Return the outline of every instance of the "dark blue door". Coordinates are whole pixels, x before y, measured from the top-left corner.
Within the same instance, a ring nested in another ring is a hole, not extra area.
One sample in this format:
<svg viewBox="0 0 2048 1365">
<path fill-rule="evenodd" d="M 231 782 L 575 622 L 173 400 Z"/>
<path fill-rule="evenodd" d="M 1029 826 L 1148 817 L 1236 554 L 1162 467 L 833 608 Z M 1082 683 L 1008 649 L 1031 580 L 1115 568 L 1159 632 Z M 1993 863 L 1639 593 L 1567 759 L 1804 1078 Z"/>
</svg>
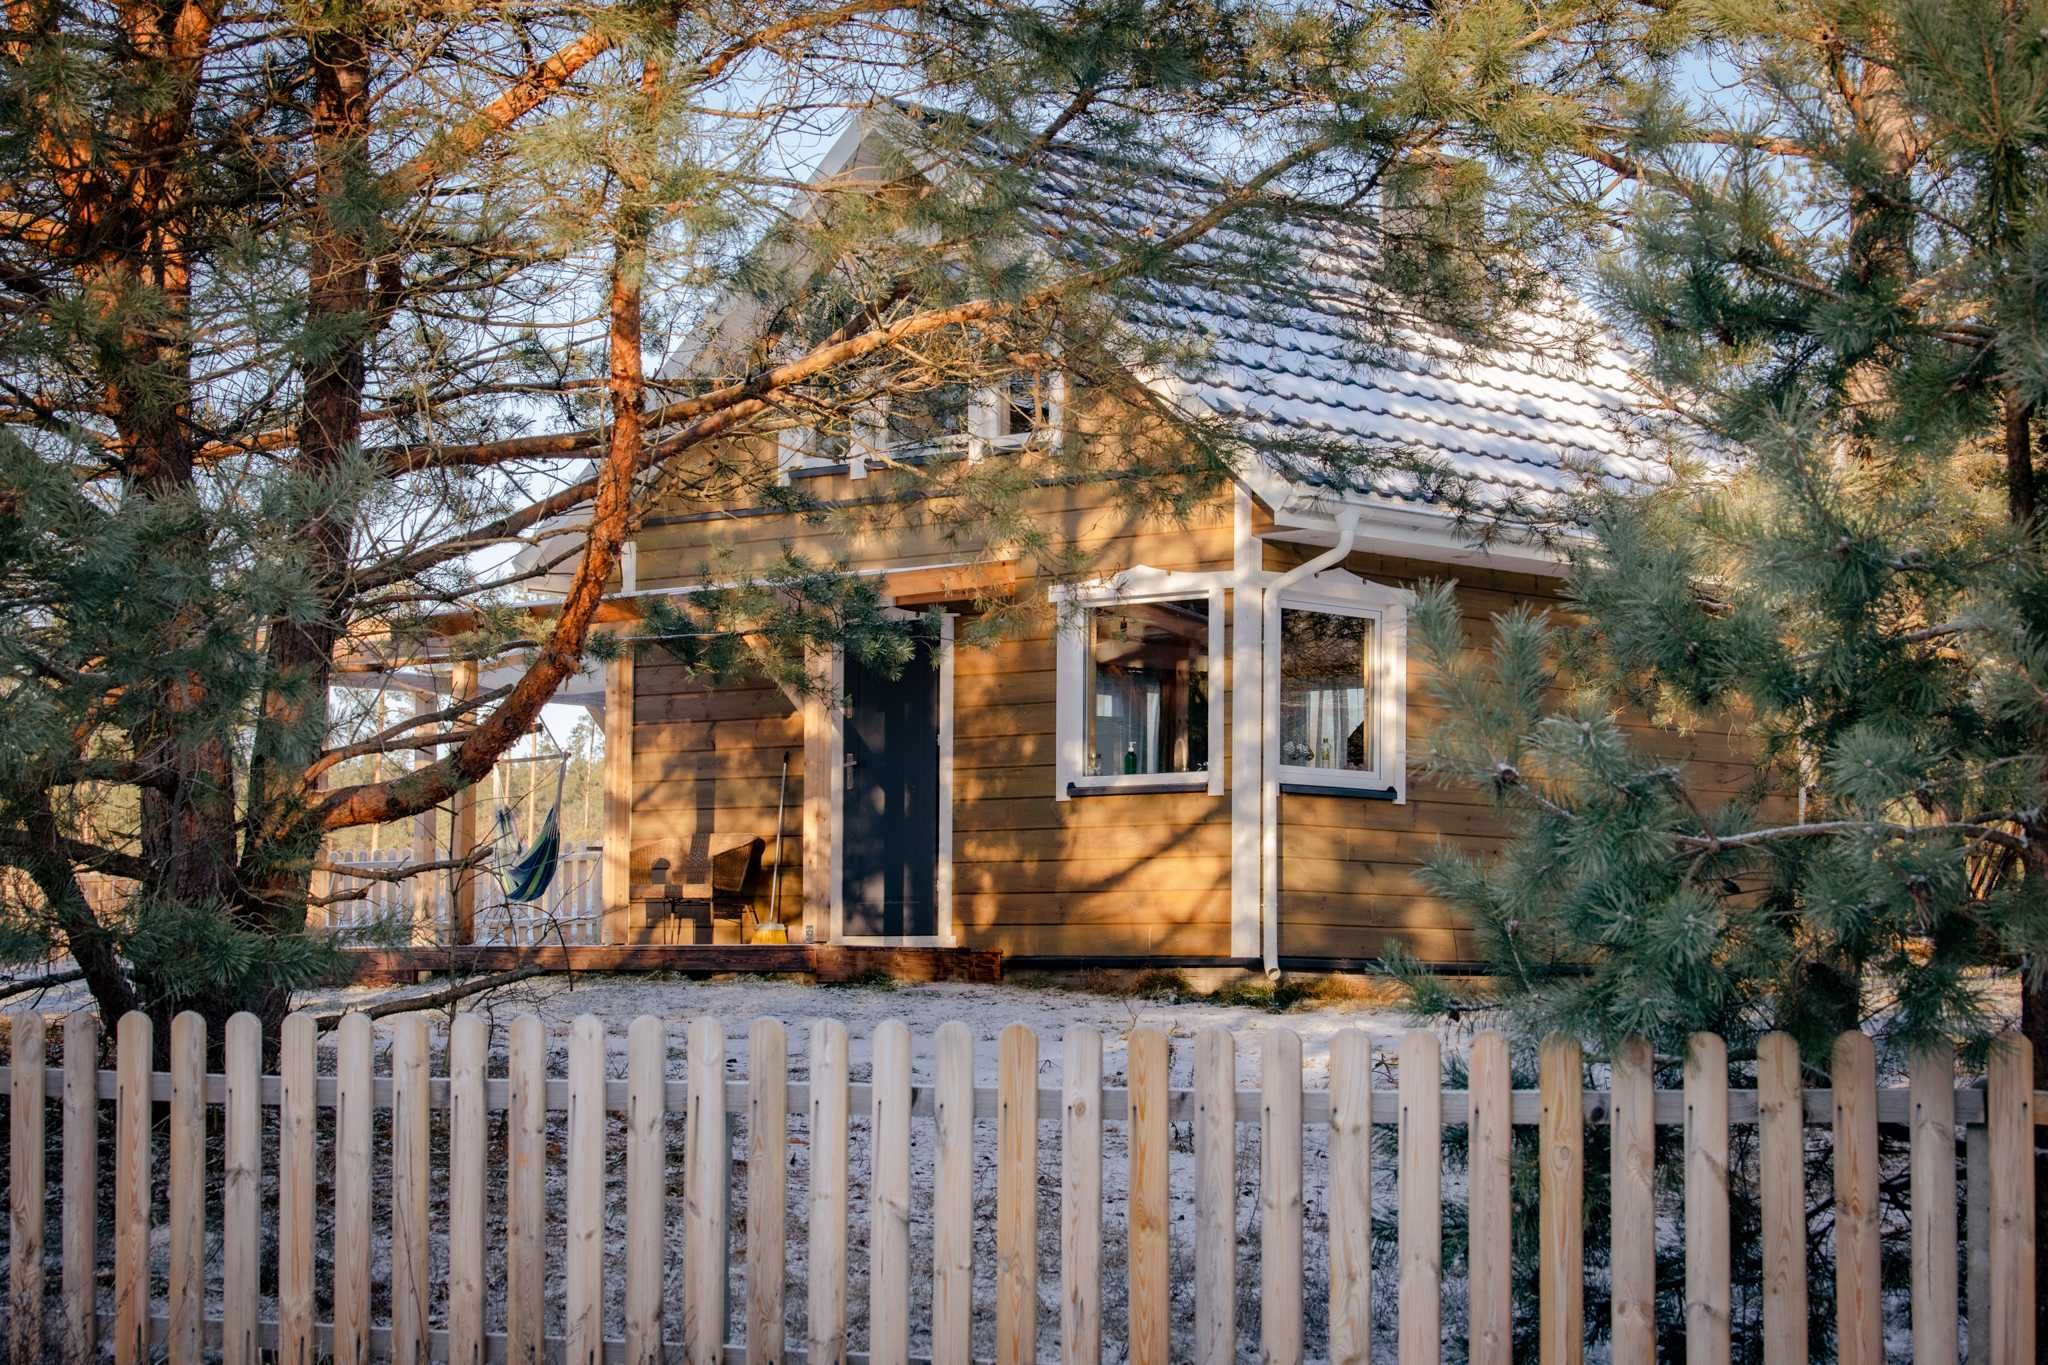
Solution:
<svg viewBox="0 0 2048 1365">
<path fill-rule="evenodd" d="M 932 643 L 924 640 L 898 677 L 892 679 L 848 657 L 846 669 L 844 856 L 844 933 L 850 937 L 925 937 L 937 934 L 936 869 L 938 849 L 939 777 L 938 676 Z"/>
</svg>

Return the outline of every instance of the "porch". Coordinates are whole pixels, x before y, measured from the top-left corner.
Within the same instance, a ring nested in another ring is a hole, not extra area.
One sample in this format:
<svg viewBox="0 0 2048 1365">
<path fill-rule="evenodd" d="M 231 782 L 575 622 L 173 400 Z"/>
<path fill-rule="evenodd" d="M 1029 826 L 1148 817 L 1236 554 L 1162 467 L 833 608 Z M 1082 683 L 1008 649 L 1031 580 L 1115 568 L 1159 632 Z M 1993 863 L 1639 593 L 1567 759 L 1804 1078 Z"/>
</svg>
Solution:
<svg viewBox="0 0 2048 1365">
<path fill-rule="evenodd" d="M 409 955 L 376 961 L 364 970 L 427 971 L 434 950 L 461 950 L 464 962 L 499 961 L 487 950 L 545 948 L 575 951 L 505 960 L 566 970 L 803 971 L 826 977 L 877 969 L 924 978 L 990 973 L 980 954 L 971 968 L 954 963 L 944 857 L 936 859 L 925 898 L 932 921 L 864 919 L 847 912 L 845 885 L 863 885 L 846 852 L 865 843 L 843 827 L 854 800 L 845 714 L 832 700 L 849 689 L 851 670 L 830 652 L 816 659 L 817 688 L 781 688 L 761 680 L 706 696 L 660 651 L 649 646 L 623 652 L 564 684 L 551 704 L 582 710 L 602 737 L 593 790 L 584 796 L 581 823 L 564 817 L 565 850 L 555 880 L 535 904 L 507 903 L 497 874 L 531 839 L 554 777 L 526 776 L 526 804 L 510 807 L 496 779 L 461 791 L 439 810 L 380 829 L 372 850 L 327 849 L 315 894 L 331 926 L 353 950 Z M 392 695 L 396 707 L 435 715 L 470 697 L 488 698 L 517 679 L 519 668 L 459 656 L 466 620 L 450 618 L 440 634 L 396 657 L 367 647 L 338 667 L 344 685 Z M 905 613 L 967 600 L 1010 582 L 1012 566 L 899 570 L 888 574 L 887 598 Z M 601 620 L 628 641 L 642 614 L 638 595 L 630 588 L 601 607 Z M 919 784 L 926 802 L 939 806 L 940 773 Z M 503 757 L 499 765 L 552 761 L 537 751 Z M 950 673 L 950 629 L 932 643 Z M 930 709 L 939 716 L 942 685 L 934 675 Z M 499 848 L 478 860 L 491 839 L 496 812 Z M 588 949 L 633 949 L 593 957 Z"/>
</svg>

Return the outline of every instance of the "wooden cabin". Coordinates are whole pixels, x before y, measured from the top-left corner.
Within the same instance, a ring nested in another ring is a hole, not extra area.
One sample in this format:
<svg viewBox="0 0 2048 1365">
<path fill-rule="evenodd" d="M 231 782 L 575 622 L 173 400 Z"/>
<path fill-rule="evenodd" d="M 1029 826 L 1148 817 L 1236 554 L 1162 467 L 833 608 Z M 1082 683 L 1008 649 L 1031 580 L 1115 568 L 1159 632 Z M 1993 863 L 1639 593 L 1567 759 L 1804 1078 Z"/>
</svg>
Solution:
<svg viewBox="0 0 2048 1365">
<path fill-rule="evenodd" d="M 1478 955 L 1460 916 L 1417 885 L 1417 865 L 1443 843 L 1483 856 L 1501 836 L 1485 795 L 1418 779 L 1434 719 L 1407 643 L 1406 616 L 1418 580 L 1455 578 L 1475 647 L 1498 612 L 1555 602 L 1562 568 L 1552 552 L 1508 543 L 1478 548 L 1419 479 L 1343 487 L 1256 462 L 1185 518 L 1138 514 L 1111 480 L 1073 480 L 1061 443 L 1122 440 L 1105 395 L 1068 392 L 1035 405 L 977 390 L 958 430 L 912 437 L 968 460 L 1009 462 L 1031 480 L 1030 511 L 1086 564 L 1056 577 L 975 544 L 888 466 L 911 452 L 858 442 L 821 454 L 784 442 L 781 476 L 818 510 L 665 500 L 639 523 L 618 588 L 622 601 L 696 592 L 773 571 L 789 551 L 873 579 L 894 608 L 940 620 L 914 662 L 888 677 L 832 650 L 816 658 L 814 690 L 698 678 L 656 642 L 609 666 L 605 690 L 607 760 L 618 782 L 606 840 L 605 941 L 747 943 L 780 925 L 790 942 L 952 946 L 999 950 L 1015 965 L 1229 965 L 1308 970 L 1358 968 L 1400 944 L 1431 964 L 1469 963 Z M 1640 397 L 1620 357 L 1557 346 L 1475 357 L 1427 344 L 1369 367 L 1355 363 L 1325 305 L 1296 305 L 1284 331 L 1181 290 L 1178 323 L 1212 339 L 1215 366 L 1177 381 L 1176 398 L 1257 423 L 1416 451 L 1501 493 L 1556 490 L 1588 461 L 1629 473 L 1636 456 L 1622 433 Z M 707 915 L 672 891 L 677 868 L 757 835 L 769 848 L 743 908 Z M 1730 787 L 1743 766 L 1722 734 L 1657 735 L 1675 758 L 1725 766 Z M 1000 640 L 965 643 L 992 600 L 1039 609 Z M 1332 249 L 1316 268 L 1340 271 L 1358 259 Z"/>
</svg>

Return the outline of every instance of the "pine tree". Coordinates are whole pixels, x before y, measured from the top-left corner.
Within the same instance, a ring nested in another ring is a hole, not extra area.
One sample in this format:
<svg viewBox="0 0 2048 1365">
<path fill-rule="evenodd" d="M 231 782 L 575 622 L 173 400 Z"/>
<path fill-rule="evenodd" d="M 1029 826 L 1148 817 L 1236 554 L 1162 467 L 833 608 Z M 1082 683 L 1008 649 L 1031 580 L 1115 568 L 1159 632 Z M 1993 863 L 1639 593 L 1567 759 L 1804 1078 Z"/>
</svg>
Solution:
<svg viewBox="0 0 2048 1365">
<path fill-rule="evenodd" d="M 1897 1051 L 1948 1038 L 1979 1054 L 2019 1006 L 2048 1085 L 2048 710 L 2048 590 L 2036 470 L 2048 384 L 2048 201 L 2043 198 L 2048 106 L 2048 11 L 2002 0 L 1823 0 L 1791 6 L 1720 6 L 1708 31 L 1647 33 L 1625 65 L 1633 81 L 1574 151 L 1619 177 L 1596 186 L 1618 223 L 1587 275 L 1684 426 L 1673 436 L 1693 458 L 1654 489 L 1591 488 L 1573 507 L 1586 532 L 1572 556 L 1567 611 L 1501 618 L 1489 639 L 1467 636 L 1445 591 L 1427 596 L 1415 624 L 1447 724 L 1430 738 L 1436 778 L 1479 785 L 1509 814 L 1514 837 L 1495 861 L 1435 858 L 1425 880 L 1475 919 L 1511 1015 L 1533 1031 L 1559 1027 L 1606 1044 L 1638 1031 L 1674 1055 L 1695 1028 L 1727 1034 L 1739 1058 L 1763 1030 L 1789 1029 L 1817 1065 L 1838 1030 L 1871 1027 Z M 1732 715 L 1757 768 L 1737 789 L 1673 758 L 1665 734 Z M 1418 979 L 1421 994 L 1441 1006 L 1449 994 Z"/>
<path fill-rule="evenodd" d="M 1462 215 L 1412 214 L 1385 255 L 1394 289 L 1359 321 L 1360 354 L 1416 321 L 1474 336 L 1531 290 L 1575 222 L 1483 191 L 1541 170 L 1538 154 L 1583 122 L 1573 102 L 1605 81 L 1565 39 L 1601 22 L 1597 7 L 1487 2 L 1435 10 L 1215 0 L 770 1 L 751 5 L 219 5 L 216 0 L 125 0 L 99 7 L 15 5 L 0 39 L 0 576 L 0 651 L 9 715 L 0 737 L 0 855 L 22 879 L 6 881 L 5 955 L 71 954 L 104 1011 L 278 1012 L 328 961 L 304 929 L 311 875 L 328 834 L 426 812 L 490 772 L 565 678 L 615 645 L 592 625 L 624 537 L 655 497 L 808 509 L 761 454 L 782 430 L 844 431 L 878 394 L 936 395 L 1005 372 L 1050 367 L 1148 403 L 1134 375 L 1188 358 L 1192 341 L 1133 326 L 1126 306 L 1148 282 L 1284 295 L 1290 215 L 1354 216 L 1456 148 L 1467 165 L 1437 199 Z M 741 627 L 793 658 L 814 638 L 900 651 L 902 633 L 837 566 L 795 563 L 670 625 L 682 649 L 729 655 Z M 454 612 L 468 615 L 455 655 L 519 669 L 509 688 L 384 714 L 340 680 L 396 667 Z M 1151 401 L 1146 416 L 1172 433 L 1117 476 L 1134 500 L 1170 509 L 1206 495 L 1244 452 L 1230 429 Z M 1026 518 L 996 462 L 941 461 L 901 475 L 948 489 L 963 546 L 1061 563 L 1062 546 Z M 1042 212 L 1047 177 L 1077 153 L 1109 174 L 1193 187 L 1154 223 Z M 854 113 L 880 120 L 890 152 L 847 193 L 806 191 L 802 162 Z M 572 560 L 574 580 L 552 618 L 513 609 L 522 582 Z M 134 885 L 118 911 L 88 904 L 85 871 Z M 698 363 L 658 376 L 648 362 L 687 340 Z M 508 548 L 540 544 L 538 568 L 508 568 Z M 726 315 L 752 322 L 714 337 L 692 331 Z"/>
</svg>

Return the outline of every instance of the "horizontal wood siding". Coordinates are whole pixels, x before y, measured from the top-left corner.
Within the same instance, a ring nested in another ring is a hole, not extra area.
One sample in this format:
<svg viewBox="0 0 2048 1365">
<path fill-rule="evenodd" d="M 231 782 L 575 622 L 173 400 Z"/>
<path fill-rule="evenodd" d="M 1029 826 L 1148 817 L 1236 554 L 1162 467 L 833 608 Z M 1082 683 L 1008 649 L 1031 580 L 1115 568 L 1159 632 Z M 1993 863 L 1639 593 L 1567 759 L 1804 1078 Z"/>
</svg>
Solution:
<svg viewBox="0 0 2048 1365">
<path fill-rule="evenodd" d="M 1029 560 L 1019 563 L 1021 621 L 998 643 L 960 646 L 955 660 L 954 925 L 963 945 L 1019 955 L 1227 957 L 1231 940 L 1229 797 L 1185 792 L 1054 799 L 1055 644 L 1044 579 Z M 1400 943 L 1428 961 L 1469 961 L 1479 953 L 1469 929 L 1449 906 L 1423 893 L 1415 872 L 1432 852 L 1445 845 L 1482 858 L 1502 848 L 1506 830 L 1482 793 L 1410 780 L 1407 803 L 1299 795 L 1281 796 L 1280 951 L 1285 958 L 1373 959 Z M 782 918 L 799 924 L 803 721 L 777 689 L 758 683 L 708 689 L 643 651 L 636 706 L 634 882 L 644 882 L 655 844 L 680 841 L 699 828 L 772 835 L 781 756 L 791 756 Z M 780 515 L 659 519 L 639 536 L 641 587 L 680 586 L 771 569 L 787 552 L 865 572 L 976 560 L 983 550 L 918 506 L 893 500 L 886 474 L 857 482 L 835 475 L 799 481 L 811 497 L 861 500 L 843 519 Z M 1228 497 L 1184 522 L 1132 513 L 1108 487 L 1046 486 L 1029 498 L 1037 526 L 1052 537 L 1047 559 L 1072 546 L 1098 575 L 1138 564 L 1189 570 L 1227 570 L 1234 558 Z M 1359 554 L 1346 567 L 1371 580 L 1408 586 L 1429 578 L 1456 578 L 1470 649 L 1489 647 L 1494 613 L 1558 606 L 1553 581 L 1532 575 Z M 1651 752 L 1686 764 L 1708 793 L 1731 793 L 1751 775 L 1740 751 L 1719 731 L 1678 735 L 1632 720 L 1631 735 Z M 1411 661 L 1407 726 L 1411 776 L 1441 716 L 1429 703 L 1420 666 Z M 1280 571 L 1316 551 L 1268 543 L 1265 567 Z M 1220 763 L 1230 754 L 1228 721 L 1213 750 Z"/>
<path fill-rule="evenodd" d="M 1482 949 L 1455 908 L 1425 893 L 1415 875 L 1425 860 L 1445 847 L 1482 860 L 1505 847 L 1508 830 L 1485 794 L 1464 786 L 1438 786 L 1419 776 L 1432 729 L 1443 718 L 1428 698 L 1426 672 L 1411 646 L 1406 720 L 1409 776 L 1406 803 L 1285 793 L 1280 798 L 1280 952 L 1284 959 L 1371 959 L 1401 945 L 1427 962 L 1477 961 Z M 1561 606 L 1553 581 L 1537 576 L 1358 553 L 1344 567 L 1366 579 L 1411 588 L 1426 580 L 1456 580 L 1467 649 L 1491 649 L 1494 616 L 1520 608 L 1547 610 Z M 1680 734 L 1630 719 L 1631 738 L 1650 752 L 1684 764 L 1699 790 L 1728 795 L 1754 774 L 1723 729 Z M 1313 549 L 1268 543 L 1264 567 L 1281 571 L 1316 553 Z"/>
<path fill-rule="evenodd" d="M 772 918 L 771 889 L 775 886 L 776 818 L 783 760 L 789 763 L 779 890 L 781 919 L 792 927 L 791 939 L 801 939 L 802 905 L 801 819 L 804 785 L 803 720 L 780 689 L 759 679 L 745 679 L 714 688 L 691 676 L 654 646 L 642 646 L 635 669 L 631 883 L 637 888 L 652 882 L 657 859 L 679 863 L 695 834 L 760 836 L 767 845 L 752 904 L 757 921 Z M 669 942 L 664 925 L 634 930 L 633 938 Z M 637 907 L 632 922 L 641 925 Z"/>
<path fill-rule="evenodd" d="M 956 654 L 955 923 L 964 943 L 1029 956 L 1227 955 L 1229 950 L 1229 797 L 1195 793 L 1121 794 L 1056 801 L 1054 766 L 1053 637 L 1050 621 L 1033 636 Z M 1130 545 L 1125 563 L 1154 562 L 1146 554 L 1165 547 Z M 1226 735 L 1215 742 L 1218 756 L 1228 753 Z"/>
</svg>

